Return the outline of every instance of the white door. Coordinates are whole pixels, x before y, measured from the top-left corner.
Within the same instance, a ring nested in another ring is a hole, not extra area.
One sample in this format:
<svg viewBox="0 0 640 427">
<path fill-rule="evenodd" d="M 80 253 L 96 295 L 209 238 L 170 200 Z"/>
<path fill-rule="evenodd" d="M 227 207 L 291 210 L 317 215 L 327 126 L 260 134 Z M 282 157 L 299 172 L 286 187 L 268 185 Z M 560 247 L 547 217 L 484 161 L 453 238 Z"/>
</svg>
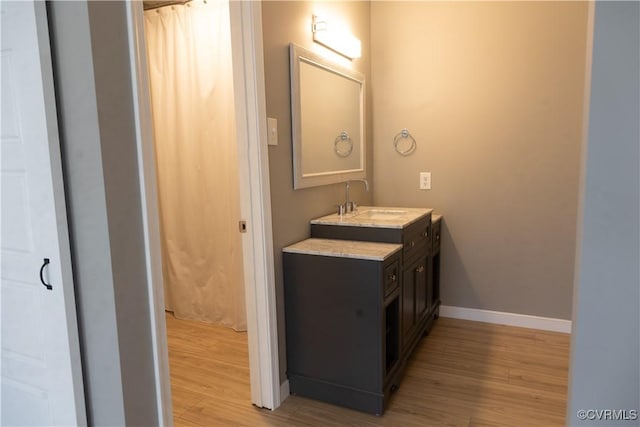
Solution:
<svg viewBox="0 0 640 427">
<path fill-rule="evenodd" d="M 1 119 L 0 123 L 1 207 L 0 321 L 1 357 L 0 424 L 4 426 L 19 425 L 78 425 L 86 422 L 69 246 L 62 178 L 45 3 L 38 1 L 0 1 L 1 16 Z"/>
</svg>

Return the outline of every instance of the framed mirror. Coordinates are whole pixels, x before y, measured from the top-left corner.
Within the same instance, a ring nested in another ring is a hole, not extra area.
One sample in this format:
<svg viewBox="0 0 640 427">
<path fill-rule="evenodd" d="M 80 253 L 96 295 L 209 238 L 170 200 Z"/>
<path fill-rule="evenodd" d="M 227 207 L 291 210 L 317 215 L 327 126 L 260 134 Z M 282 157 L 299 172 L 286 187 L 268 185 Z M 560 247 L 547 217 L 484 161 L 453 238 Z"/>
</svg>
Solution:
<svg viewBox="0 0 640 427">
<path fill-rule="evenodd" d="M 351 179 L 362 179 L 366 177 L 366 147 L 364 113 L 365 78 L 362 74 L 334 63 L 304 48 L 291 44 L 290 50 L 292 124 L 294 189 L 344 182 Z"/>
</svg>

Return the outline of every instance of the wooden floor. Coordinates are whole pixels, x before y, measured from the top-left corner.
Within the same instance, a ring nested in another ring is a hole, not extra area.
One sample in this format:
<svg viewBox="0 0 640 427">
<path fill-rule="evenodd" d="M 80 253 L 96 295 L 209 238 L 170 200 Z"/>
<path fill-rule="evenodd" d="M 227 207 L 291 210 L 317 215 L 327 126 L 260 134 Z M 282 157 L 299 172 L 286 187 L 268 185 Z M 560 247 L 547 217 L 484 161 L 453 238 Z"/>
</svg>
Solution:
<svg viewBox="0 0 640 427">
<path fill-rule="evenodd" d="M 260 410 L 250 404 L 248 361 L 246 333 L 238 333 L 226 328 L 177 319 L 167 314 L 174 420 L 176 426 L 421 426 L 541 426 L 564 425 L 569 357 L 569 335 L 521 328 L 444 318 L 438 319 L 429 337 L 421 342 L 413 356 L 400 387 L 394 395 L 383 417 L 377 417 L 291 395 L 277 411 Z"/>
</svg>

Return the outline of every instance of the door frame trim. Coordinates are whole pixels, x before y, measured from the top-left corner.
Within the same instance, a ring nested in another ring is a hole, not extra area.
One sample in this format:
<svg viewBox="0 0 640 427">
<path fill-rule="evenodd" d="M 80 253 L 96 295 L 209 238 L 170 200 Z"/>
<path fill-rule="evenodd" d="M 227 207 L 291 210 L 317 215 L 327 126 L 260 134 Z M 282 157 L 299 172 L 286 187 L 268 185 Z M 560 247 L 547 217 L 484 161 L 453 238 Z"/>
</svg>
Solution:
<svg viewBox="0 0 640 427">
<path fill-rule="evenodd" d="M 133 105 L 134 109 L 141 205 L 145 252 L 145 264 L 149 302 L 150 323 L 157 407 L 159 425 L 172 425 L 173 416 L 171 398 L 168 347 L 164 309 L 164 297 L 162 283 L 162 263 L 160 242 L 158 205 L 152 120 L 144 34 L 144 19 L 142 2 L 127 1 L 127 21 Z"/>
<path fill-rule="evenodd" d="M 282 402 L 280 387 L 274 263 L 267 140 L 261 6 L 259 1 L 236 2 L 230 1 L 231 36 L 236 110 L 241 216 L 249 223 L 248 232 L 242 235 L 245 294 L 249 355 L 251 394 L 252 403 L 259 407 L 276 409 Z M 144 20 L 142 2 L 128 0 L 127 19 L 138 152 L 138 157 L 149 297 L 151 308 L 151 323 L 159 423 L 163 425 L 172 425 L 171 388 L 169 375 L 161 259 L 152 121 L 144 36 Z"/>
<path fill-rule="evenodd" d="M 261 3 L 256 1 L 229 1 L 236 113 L 241 205 L 241 215 L 249 221 L 249 232 L 243 235 L 243 256 L 252 402 L 259 407 L 275 409 L 281 405 L 279 366 L 274 258 L 272 226 L 268 149 L 267 140 L 266 103 L 263 52 Z"/>
</svg>

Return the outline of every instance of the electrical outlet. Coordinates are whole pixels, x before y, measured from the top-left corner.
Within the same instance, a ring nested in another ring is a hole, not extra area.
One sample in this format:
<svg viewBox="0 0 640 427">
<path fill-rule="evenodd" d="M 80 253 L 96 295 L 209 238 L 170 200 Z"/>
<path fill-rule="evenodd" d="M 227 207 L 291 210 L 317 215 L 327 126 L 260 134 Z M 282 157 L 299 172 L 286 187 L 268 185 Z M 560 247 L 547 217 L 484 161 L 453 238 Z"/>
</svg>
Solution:
<svg viewBox="0 0 640 427">
<path fill-rule="evenodd" d="M 420 175 L 420 183 L 419 188 L 422 190 L 430 190 L 431 188 L 431 172 L 421 172 Z"/>
<path fill-rule="evenodd" d="M 277 119 L 273 118 L 267 118 L 268 132 L 268 145 L 275 146 L 279 145 L 278 144 Z"/>
</svg>

